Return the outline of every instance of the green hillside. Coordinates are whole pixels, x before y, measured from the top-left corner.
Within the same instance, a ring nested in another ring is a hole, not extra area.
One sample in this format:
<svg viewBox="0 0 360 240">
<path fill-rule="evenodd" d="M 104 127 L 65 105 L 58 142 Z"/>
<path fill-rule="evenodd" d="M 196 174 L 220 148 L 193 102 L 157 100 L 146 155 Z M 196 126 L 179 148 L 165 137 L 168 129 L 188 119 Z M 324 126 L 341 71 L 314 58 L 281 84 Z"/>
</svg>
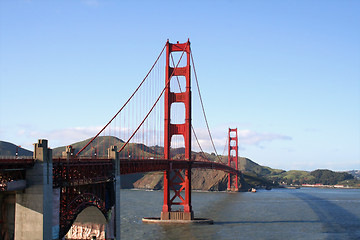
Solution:
<svg viewBox="0 0 360 240">
<path fill-rule="evenodd" d="M 286 185 L 295 184 L 300 184 L 307 183 L 313 181 L 314 181 L 314 177 L 310 174 L 310 172 L 298 170 L 292 170 L 288 171 L 278 170 L 278 172 L 274 171 L 270 174 L 266 176 L 267 178 L 280 184 L 288 184 Z"/>
<path fill-rule="evenodd" d="M 30 151 L 26 149 L 19 147 L 14 144 L 4 141 L 0 141 L 0 156 L 15 156 L 16 154 L 16 150 L 18 150 L 18 156 L 31 156 L 33 155 L 32 151 Z"/>
<path fill-rule="evenodd" d="M 326 169 L 320 170 L 321 169 L 313 171 L 310 173 L 314 178 L 314 180 L 318 183 L 320 183 L 326 185 L 331 185 L 340 184 L 340 182 L 345 182 L 348 180 L 357 180 L 352 175 L 346 172 L 335 172 Z M 357 181 L 359 184 L 360 182 L 359 180 L 358 180 Z"/>
<path fill-rule="evenodd" d="M 349 173 L 345 172 L 335 172 L 330 170 L 324 169 L 319 169 L 311 172 L 298 170 L 292 170 L 288 171 L 276 170 L 272 169 L 271 173 L 262 176 L 271 181 L 275 182 L 281 185 L 291 185 L 312 184 L 335 185 L 343 185 L 353 187 L 360 187 L 360 180 L 355 177 Z"/>
<path fill-rule="evenodd" d="M 107 156 L 107 150 L 111 147 L 109 146 L 115 145 L 119 149 L 124 145 L 124 141 L 118 138 L 114 137 L 104 136 L 106 137 L 99 137 L 95 140 L 86 148 L 81 152 L 80 156 L 93 156 L 96 150 L 97 156 Z M 132 158 L 142 157 L 143 158 L 159 158 L 161 154 L 161 150 L 157 147 L 150 147 L 140 144 L 129 143 L 124 149 L 120 155 L 122 157 L 126 157 L 130 156 Z M 83 141 L 70 144 L 73 148 L 75 154 L 81 150 L 91 139 L 88 139 Z M 66 145 L 61 147 L 55 148 L 53 150 L 53 157 L 61 157 L 63 152 L 66 150 Z"/>
</svg>

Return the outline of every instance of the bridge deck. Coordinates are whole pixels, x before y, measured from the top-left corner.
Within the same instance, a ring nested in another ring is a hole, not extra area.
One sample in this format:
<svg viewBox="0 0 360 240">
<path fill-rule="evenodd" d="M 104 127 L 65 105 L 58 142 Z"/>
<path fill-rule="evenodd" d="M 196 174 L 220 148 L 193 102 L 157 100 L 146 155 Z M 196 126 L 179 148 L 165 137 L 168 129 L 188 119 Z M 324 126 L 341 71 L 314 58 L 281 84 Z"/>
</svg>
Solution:
<svg viewBox="0 0 360 240">
<path fill-rule="evenodd" d="M 53 158 L 53 170 L 54 186 L 68 186 L 81 185 L 111 181 L 113 177 L 114 164 L 112 159 L 104 158 L 74 158 L 70 159 L 62 158 Z M 206 161 L 169 160 L 167 159 L 120 159 L 120 171 L 122 175 L 127 174 L 160 171 L 175 169 L 184 169 L 188 168 L 209 169 L 219 170 L 231 173 L 241 173 L 233 168 L 221 163 Z M 6 191 L 6 187 L 9 182 L 21 180 L 25 180 L 25 173 L 26 169 L 31 167 L 35 164 L 35 160 L 32 158 L 2 158 L 0 161 L 0 191 Z"/>
</svg>

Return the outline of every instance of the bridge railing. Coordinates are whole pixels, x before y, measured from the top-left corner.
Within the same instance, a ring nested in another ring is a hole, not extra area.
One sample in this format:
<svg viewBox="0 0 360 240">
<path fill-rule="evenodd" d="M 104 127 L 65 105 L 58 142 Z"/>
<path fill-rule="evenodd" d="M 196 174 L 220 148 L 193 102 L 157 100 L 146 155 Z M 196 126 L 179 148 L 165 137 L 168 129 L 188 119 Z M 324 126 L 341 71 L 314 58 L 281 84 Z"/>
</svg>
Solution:
<svg viewBox="0 0 360 240">
<path fill-rule="evenodd" d="M 101 157 L 94 158 L 88 157 L 82 157 L 80 158 L 53 158 L 53 178 L 54 186 L 71 186 L 98 183 L 112 180 L 114 172 L 114 164 L 112 159 Z M 176 159 L 169 160 L 167 159 L 140 158 L 137 159 L 123 158 L 120 161 L 120 168 L 121 174 L 143 173 L 148 172 L 161 171 L 173 169 L 183 169 L 190 164 L 192 168 L 221 170 L 227 172 L 236 173 L 236 169 L 221 163 L 207 161 L 202 159 L 195 161 L 191 161 Z M 35 161 L 32 157 L 13 157 L 9 158 L 0 158 L 0 170 L 5 170 L 6 174 L 3 171 L 1 179 L 3 183 L 17 179 L 24 179 L 25 169 L 34 165 Z"/>
<path fill-rule="evenodd" d="M 167 159 L 120 159 L 120 168 L 121 174 L 129 174 L 133 173 L 146 172 L 161 171 L 175 169 L 185 169 L 189 164 L 193 168 L 221 170 L 227 172 L 235 173 L 240 172 L 231 167 L 222 163 L 213 162 L 209 161 L 192 161 L 176 159 L 169 160 Z"/>
<path fill-rule="evenodd" d="M 11 156 L 9 157 L 0 157 L 0 169 L 10 169 L 8 168 L 15 169 L 20 169 L 27 168 L 33 166 L 35 162 L 33 158 L 31 157 L 27 157 L 21 156 L 19 157 Z"/>
<path fill-rule="evenodd" d="M 0 159 L 33 159 L 33 156 L 0 156 Z"/>
</svg>

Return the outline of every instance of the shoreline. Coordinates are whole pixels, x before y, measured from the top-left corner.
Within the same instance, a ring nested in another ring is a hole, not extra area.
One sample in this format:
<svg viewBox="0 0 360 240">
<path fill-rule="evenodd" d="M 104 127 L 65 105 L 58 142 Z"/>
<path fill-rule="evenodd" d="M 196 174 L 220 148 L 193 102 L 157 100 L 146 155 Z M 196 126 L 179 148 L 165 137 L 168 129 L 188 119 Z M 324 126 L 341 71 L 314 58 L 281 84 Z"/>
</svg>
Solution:
<svg viewBox="0 0 360 240">
<path fill-rule="evenodd" d="M 308 188 L 320 188 L 337 189 L 360 189 L 360 187 L 351 186 L 337 185 L 331 185 L 313 184 L 305 184 L 301 185 L 281 185 L 277 187 L 273 187 L 276 188 L 284 188 L 291 189 Z"/>
</svg>

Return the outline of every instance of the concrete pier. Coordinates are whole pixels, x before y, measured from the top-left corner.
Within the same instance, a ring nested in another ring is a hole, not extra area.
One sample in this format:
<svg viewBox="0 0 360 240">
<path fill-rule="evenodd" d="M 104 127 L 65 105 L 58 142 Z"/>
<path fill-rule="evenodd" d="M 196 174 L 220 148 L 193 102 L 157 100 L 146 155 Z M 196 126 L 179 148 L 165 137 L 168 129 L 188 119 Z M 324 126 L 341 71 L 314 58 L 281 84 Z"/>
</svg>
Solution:
<svg viewBox="0 0 360 240">
<path fill-rule="evenodd" d="M 200 218 L 196 218 L 189 220 L 183 220 L 179 219 L 175 220 L 163 220 L 159 218 L 153 218 L 149 217 L 151 218 L 142 218 L 142 222 L 145 223 L 164 224 L 213 224 L 213 220 L 211 219 Z"/>
<path fill-rule="evenodd" d="M 120 215 L 120 190 L 121 186 L 120 177 L 120 164 L 119 153 L 116 146 L 110 146 L 112 147 L 108 149 L 108 158 L 113 159 L 114 165 L 115 166 L 114 173 L 115 180 L 114 182 L 115 202 L 114 211 L 115 209 L 114 218 L 114 225 L 115 239 L 120 239 L 120 220 L 121 222 Z"/>
<path fill-rule="evenodd" d="M 56 239 L 56 232 L 53 239 L 52 213 L 53 209 L 53 191 L 52 168 L 53 170 L 52 161 L 52 150 L 48 148 L 48 140 L 41 139 L 35 145 L 34 155 L 35 163 L 33 168 L 27 170 L 26 175 L 27 188 L 21 192 L 16 192 L 15 217 L 15 240 Z"/>
</svg>

